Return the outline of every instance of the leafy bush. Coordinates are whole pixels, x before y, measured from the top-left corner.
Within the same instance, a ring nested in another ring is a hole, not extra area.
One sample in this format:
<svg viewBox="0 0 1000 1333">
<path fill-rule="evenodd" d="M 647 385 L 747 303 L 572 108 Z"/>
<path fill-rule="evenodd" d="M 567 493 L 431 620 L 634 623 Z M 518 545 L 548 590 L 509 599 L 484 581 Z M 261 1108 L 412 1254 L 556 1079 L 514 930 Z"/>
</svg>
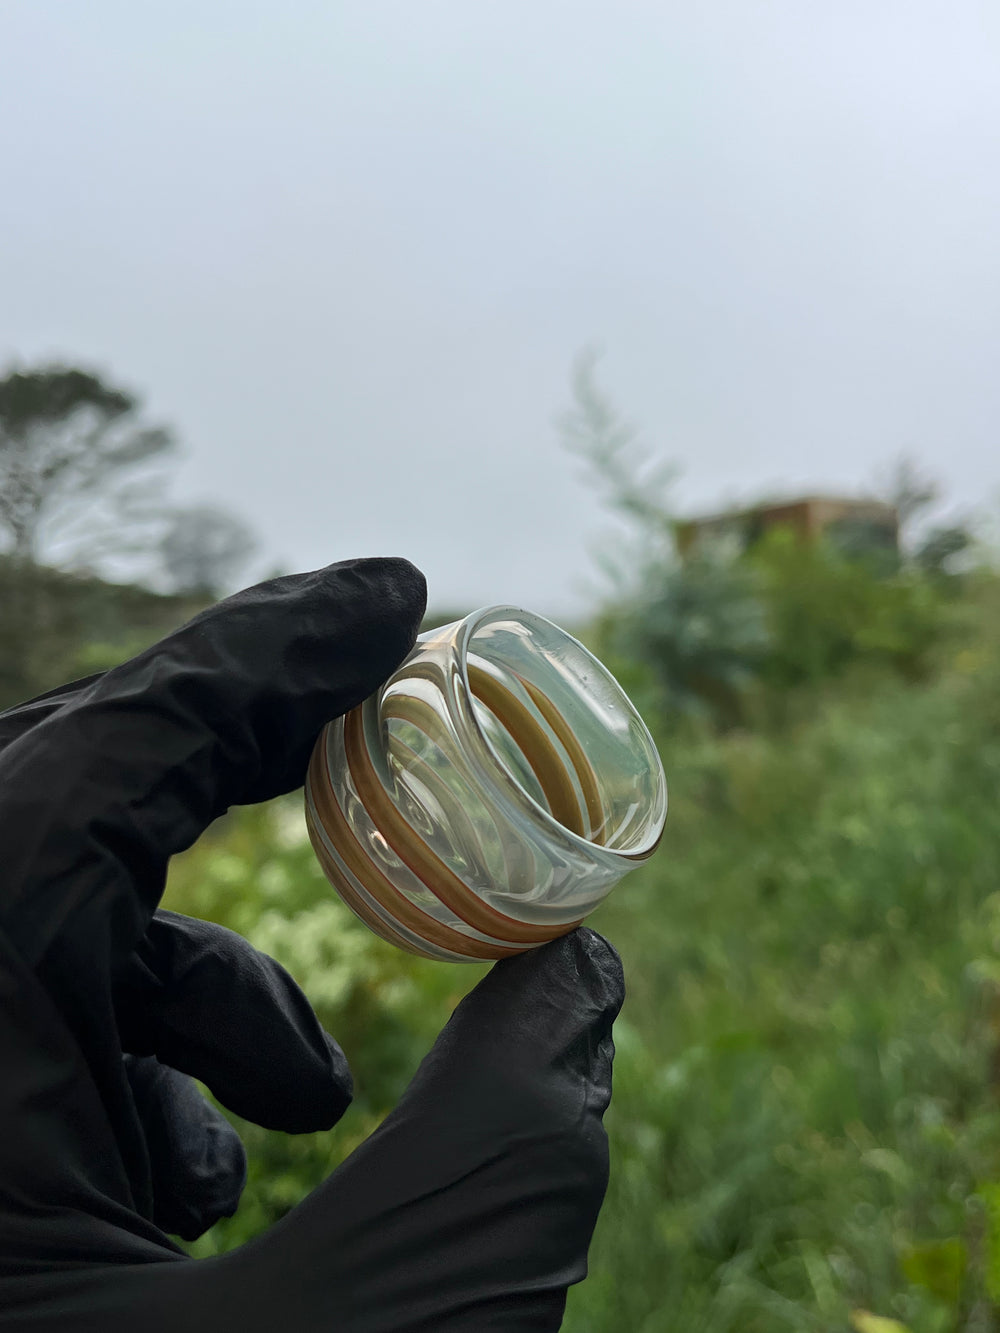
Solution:
<svg viewBox="0 0 1000 1333">
<path fill-rule="evenodd" d="M 569 1296 L 567 1333 L 658 1333 L 669 1327 L 719 1333 L 842 1333 L 845 1329 L 939 1333 L 994 1328 L 1000 1297 L 1000 813 L 1000 586 L 984 578 L 967 596 L 964 642 L 938 645 L 936 678 L 905 686 L 892 674 L 864 692 L 826 693 L 823 706 L 790 731 L 660 738 L 671 789 L 671 811 L 660 855 L 628 879 L 592 920 L 623 952 L 630 995 L 616 1030 L 615 1096 L 607 1120 L 612 1148 L 611 1186 L 591 1252 L 590 1277 Z M 480 970 L 412 960 L 372 937 L 332 897 L 303 838 L 301 809 L 293 799 L 230 816 L 172 867 L 169 903 L 234 925 L 289 966 L 347 1050 L 358 1076 L 358 1101 L 335 1132 L 296 1139 L 240 1125 L 251 1153 L 251 1178 L 241 1210 L 195 1248 L 210 1254 L 257 1234 L 319 1182 L 392 1105 L 452 1007 Z"/>
<path fill-rule="evenodd" d="M 865 1320 L 873 1312 L 914 1333 L 993 1328 L 1000 1286 L 1000 903 L 1000 817 L 995 796 L 1000 767 L 1000 666 L 993 637 L 954 653 L 945 676 L 930 686 L 900 689 L 889 681 L 866 697 L 833 704 L 789 737 L 734 734 L 690 748 L 662 743 L 674 801 L 660 858 L 628 880 L 593 921 L 622 949 L 631 995 L 619 1025 L 615 1096 L 608 1119 L 613 1147 L 611 1188 L 592 1252 L 591 1279 L 571 1295 L 568 1329 L 581 1333 L 627 1328 L 648 1333 L 672 1326 L 722 1333 L 892 1327 Z M 988 634 L 1000 602 L 995 588 L 981 609 Z"/>
<path fill-rule="evenodd" d="M 767 534 L 750 553 L 772 638 L 763 673 L 766 682 L 779 690 L 804 684 L 815 684 L 860 662 L 887 667 L 909 679 L 925 672 L 930 654 L 946 625 L 943 590 L 916 571 L 903 569 L 887 575 L 863 559 L 853 558 L 829 544 L 799 542 L 790 531 L 778 530 Z"/>
<path fill-rule="evenodd" d="M 682 556 L 676 539 L 678 524 L 671 502 L 672 467 L 655 464 L 636 444 L 636 434 L 595 383 L 596 354 L 587 352 L 577 359 L 572 376 L 573 406 L 557 422 L 564 446 L 584 461 L 608 508 L 626 522 L 632 537 L 619 540 L 617 557 L 605 550 L 602 562 L 614 584 L 599 630 L 599 649 L 619 662 L 640 664 L 655 687 L 654 711 L 674 719 L 699 714 L 725 727 L 747 722 L 749 716 L 782 717 L 789 688 L 813 687 L 854 667 L 894 672 L 909 680 L 926 671 L 932 651 L 947 625 L 948 564 L 969 545 L 964 529 L 932 533 L 912 563 L 904 561 L 895 545 L 895 529 L 882 522 L 840 520 L 821 541 L 805 541 L 790 529 L 744 532 L 732 544 L 725 535 Z M 936 490 L 904 462 L 898 466 L 894 487 L 903 526 L 935 499 Z M 747 707 L 752 702 L 764 704 L 764 712 Z"/>
<path fill-rule="evenodd" d="M 753 572 L 745 563 L 700 557 L 661 571 L 649 570 L 635 599 L 617 614 L 617 638 L 621 655 L 646 663 L 661 692 L 662 703 L 670 710 L 684 714 L 709 714 L 724 723 L 737 721 L 741 714 L 741 697 L 765 663 L 772 642 L 764 605 L 758 595 Z"/>
</svg>

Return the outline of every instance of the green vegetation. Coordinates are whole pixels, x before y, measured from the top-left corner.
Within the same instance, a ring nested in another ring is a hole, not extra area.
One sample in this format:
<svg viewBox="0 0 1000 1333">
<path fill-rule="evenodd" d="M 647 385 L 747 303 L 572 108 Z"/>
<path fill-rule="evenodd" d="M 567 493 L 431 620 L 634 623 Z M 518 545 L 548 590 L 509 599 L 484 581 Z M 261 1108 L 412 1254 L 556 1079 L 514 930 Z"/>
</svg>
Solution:
<svg viewBox="0 0 1000 1333">
<path fill-rule="evenodd" d="M 616 1092 L 607 1120 L 613 1151 L 612 1183 L 593 1246 L 590 1279 L 572 1293 L 565 1327 L 573 1333 L 615 1333 L 887 1330 L 935 1333 L 991 1328 L 1000 1304 L 1000 852 L 1000 582 L 986 573 L 952 585 L 947 598 L 921 584 L 937 615 L 909 617 L 910 647 L 858 630 L 848 662 L 830 658 L 827 671 L 754 683 L 753 727 L 663 719 L 659 738 L 673 800 L 662 851 L 627 880 L 593 921 L 624 955 L 630 995 L 617 1029 Z M 332 1168 L 389 1110 L 453 1006 L 481 971 L 413 960 L 370 936 L 332 897 L 305 841 L 298 799 L 232 814 L 173 866 L 168 903 L 230 924 L 288 965 L 348 1052 L 358 1076 L 358 1102 L 334 1133 L 297 1139 L 241 1125 L 252 1158 L 251 1178 L 242 1207 L 193 1248 L 203 1255 L 236 1245 L 277 1219 Z M 778 604 L 797 597 L 817 558 L 794 562 Z M 630 664 L 636 683 L 653 680 L 642 663 Z"/>
<path fill-rule="evenodd" d="M 64 683 L 114 665 L 151 644 L 207 605 L 203 595 L 161 595 L 137 585 L 107 583 L 94 575 L 19 563 L 8 555 L 0 554 L 0 709 Z"/>
<path fill-rule="evenodd" d="M 54 364 L 6 371 L 0 378 L 0 708 L 121 660 L 144 647 L 215 598 L 232 583 L 256 548 L 256 539 L 244 521 L 212 504 L 180 508 L 168 504 L 168 479 L 162 468 L 176 453 L 176 442 L 167 428 L 145 424 L 139 397 L 86 370 Z M 143 586 L 109 584 L 98 575 L 125 568 L 174 594 L 164 597 Z"/>
<path fill-rule="evenodd" d="M 612 1182 L 592 1248 L 590 1278 L 570 1294 L 568 1333 L 987 1333 L 1000 1327 L 1000 581 L 984 557 L 973 569 L 967 532 L 947 528 L 891 559 L 858 543 L 803 544 L 779 530 L 743 552 L 678 559 L 665 484 L 639 483 L 628 432 L 594 388 L 584 360 L 564 430 L 637 532 L 609 608 L 581 631 L 636 699 L 656 732 L 672 795 L 661 852 L 624 882 L 592 921 L 622 952 L 630 994 L 616 1031 L 615 1097 L 606 1119 L 612 1147 Z M 165 905 L 228 925 L 286 964 L 346 1051 L 356 1074 L 357 1101 L 334 1132 L 293 1138 L 237 1121 L 250 1155 L 250 1179 L 240 1210 L 191 1247 L 198 1256 L 223 1252 L 261 1232 L 301 1200 L 392 1108 L 454 1005 L 485 969 L 419 961 L 374 938 L 341 904 L 323 878 L 306 838 L 300 796 L 231 812 L 172 865 Z M 119 661 L 198 609 L 205 593 L 175 599 L 42 567 L 10 551 L 0 558 L 0 605 L 9 632 L 0 648 L 0 703 Z M 900 514 L 923 504 L 925 492 L 907 475 Z"/>
<path fill-rule="evenodd" d="M 615 1099 L 609 1119 L 614 1155 L 611 1191 L 592 1252 L 592 1279 L 572 1298 L 569 1327 L 584 1333 L 607 1329 L 842 1330 L 856 1309 L 893 1317 L 915 1333 L 994 1327 L 991 1301 L 1000 1297 L 1000 1104 L 997 1099 L 1000 1031 L 1000 816 L 995 799 L 1000 765 L 1000 672 L 995 643 L 978 634 L 943 659 L 932 682 L 906 688 L 892 679 L 854 679 L 814 697 L 813 717 L 771 734 L 739 733 L 663 747 L 674 800 L 661 856 L 623 885 L 594 923 L 619 945 L 626 962 L 631 998 L 619 1025 Z M 980 589 L 970 605 L 995 624 L 1000 602 L 995 588 Z"/>
</svg>

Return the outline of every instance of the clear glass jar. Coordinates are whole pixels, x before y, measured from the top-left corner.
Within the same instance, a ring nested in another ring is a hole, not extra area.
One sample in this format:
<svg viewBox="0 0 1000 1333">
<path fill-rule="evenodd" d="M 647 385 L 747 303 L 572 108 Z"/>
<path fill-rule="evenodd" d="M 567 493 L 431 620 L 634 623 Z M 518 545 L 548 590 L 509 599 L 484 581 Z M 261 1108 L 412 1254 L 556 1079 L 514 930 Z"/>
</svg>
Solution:
<svg viewBox="0 0 1000 1333">
<path fill-rule="evenodd" d="M 532 948 L 573 928 L 601 902 L 621 876 L 651 855 L 660 840 L 667 807 L 666 780 L 651 735 L 618 683 L 584 646 L 544 618 L 510 606 L 496 606 L 424 634 L 404 663 L 374 696 L 324 729 L 314 750 L 306 784 L 306 818 L 314 849 L 328 879 L 354 911 L 381 937 L 422 956 L 458 961 L 498 958 Z"/>
</svg>

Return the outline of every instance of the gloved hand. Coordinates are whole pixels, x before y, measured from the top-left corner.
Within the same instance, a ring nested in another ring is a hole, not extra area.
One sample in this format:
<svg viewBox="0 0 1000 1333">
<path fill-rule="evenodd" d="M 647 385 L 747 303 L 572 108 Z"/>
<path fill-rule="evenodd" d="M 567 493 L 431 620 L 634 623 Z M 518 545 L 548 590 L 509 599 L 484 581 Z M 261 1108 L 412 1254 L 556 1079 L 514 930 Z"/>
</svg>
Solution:
<svg viewBox="0 0 1000 1333">
<path fill-rule="evenodd" d="M 448 1330 L 558 1329 L 568 1284 L 580 1279 L 606 1183 L 607 1149 L 601 1118 L 610 1096 L 611 1025 L 623 995 L 620 965 L 610 945 L 585 929 L 497 965 L 456 1010 L 395 1112 L 325 1182 L 265 1236 L 221 1258 L 192 1262 L 165 1232 L 192 1237 L 235 1208 L 246 1172 L 242 1148 L 228 1123 L 201 1097 L 190 1076 L 203 1080 L 227 1107 L 263 1125 L 293 1132 L 330 1127 L 350 1101 L 350 1076 L 342 1053 L 285 971 L 227 930 L 157 910 L 169 859 L 231 805 L 265 800 L 300 786 L 318 730 L 372 692 L 408 653 L 424 610 L 424 579 L 404 560 L 367 560 L 271 581 L 222 602 L 131 662 L 0 715 L 0 1321 L 4 1333 L 175 1333 Z"/>
</svg>

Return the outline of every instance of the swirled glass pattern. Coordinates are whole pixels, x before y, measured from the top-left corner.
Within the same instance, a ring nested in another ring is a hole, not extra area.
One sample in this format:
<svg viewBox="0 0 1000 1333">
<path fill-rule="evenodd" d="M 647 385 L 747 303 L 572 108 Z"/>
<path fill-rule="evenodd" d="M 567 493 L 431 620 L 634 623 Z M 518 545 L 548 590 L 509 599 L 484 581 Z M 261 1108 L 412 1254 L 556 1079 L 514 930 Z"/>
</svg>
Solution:
<svg viewBox="0 0 1000 1333">
<path fill-rule="evenodd" d="M 572 929 L 599 904 L 623 874 L 650 856 L 661 838 L 668 797 L 662 765 L 648 730 L 617 682 L 586 648 L 551 622 L 516 607 L 490 607 L 422 636 L 410 656 L 374 696 L 324 729 L 312 754 L 306 785 L 306 817 L 312 844 L 325 874 L 344 900 L 376 933 L 404 949 L 430 958 L 463 961 L 499 958 L 531 948 Z"/>
</svg>

